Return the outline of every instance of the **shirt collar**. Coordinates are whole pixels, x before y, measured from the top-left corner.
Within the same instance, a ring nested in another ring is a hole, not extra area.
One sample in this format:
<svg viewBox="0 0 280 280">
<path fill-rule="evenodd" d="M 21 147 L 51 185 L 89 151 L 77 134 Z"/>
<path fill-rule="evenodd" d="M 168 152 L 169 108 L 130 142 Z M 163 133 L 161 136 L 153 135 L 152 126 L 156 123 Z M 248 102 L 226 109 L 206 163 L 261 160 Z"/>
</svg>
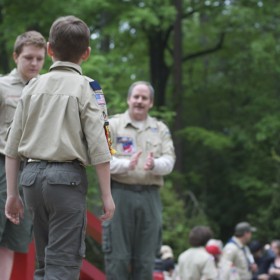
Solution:
<svg viewBox="0 0 280 280">
<path fill-rule="evenodd" d="M 14 68 L 10 73 L 11 78 L 12 76 L 12 80 L 11 84 L 13 85 L 17 84 L 21 84 L 26 85 L 27 81 L 24 80 L 19 73 L 17 69 L 18 68 Z"/>
<path fill-rule="evenodd" d="M 124 126 L 127 127 L 129 125 L 133 126 L 133 127 L 137 128 L 137 125 L 135 125 L 133 120 L 131 118 L 129 114 L 129 113 L 128 109 L 124 114 L 125 118 L 124 122 Z M 154 127 L 156 126 L 156 122 L 155 122 L 154 118 L 153 118 L 148 115 L 146 121 L 145 119 L 143 129 L 149 128 L 150 127 Z"/>
<path fill-rule="evenodd" d="M 232 239 L 234 240 L 234 243 L 235 241 L 240 248 L 246 247 L 243 245 L 245 244 L 240 243 L 242 242 L 236 237 L 234 235 Z"/>
<path fill-rule="evenodd" d="M 79 73 L 81 76 L 82 74 L 82 69 L 80 65 L 70 62 L 61 61 L 57 61 L 53 63 L 50 68 L 50 71 L 56 69 L 67 69 L 67 70 Z"/>
</svg>

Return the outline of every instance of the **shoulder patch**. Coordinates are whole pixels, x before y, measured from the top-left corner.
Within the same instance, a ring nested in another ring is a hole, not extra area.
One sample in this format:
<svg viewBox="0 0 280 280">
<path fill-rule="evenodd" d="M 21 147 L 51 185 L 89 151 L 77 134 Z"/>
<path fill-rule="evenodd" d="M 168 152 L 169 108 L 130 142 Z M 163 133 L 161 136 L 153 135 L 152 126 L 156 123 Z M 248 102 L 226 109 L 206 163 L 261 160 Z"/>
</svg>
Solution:
<svg viewBox="0 0 280 280">
<path fill-rule="evenodd" d="M 89 83 L 91 87 L 94 91 L 99 90 L 101 90 L 101 85 L 100 87 L 99 83 L 95 80 L 90 82 Z"/>
</svg>

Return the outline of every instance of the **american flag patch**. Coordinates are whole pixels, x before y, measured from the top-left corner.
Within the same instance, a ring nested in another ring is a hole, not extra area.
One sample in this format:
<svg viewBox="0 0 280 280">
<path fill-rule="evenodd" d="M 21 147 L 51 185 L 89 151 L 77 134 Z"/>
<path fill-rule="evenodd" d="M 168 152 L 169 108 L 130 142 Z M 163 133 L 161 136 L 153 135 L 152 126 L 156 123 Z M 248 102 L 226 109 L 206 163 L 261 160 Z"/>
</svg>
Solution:
<svg viewBox="0 0 280 280">
<path fill-rule="evenodd" d="M 104 94 L 95 94 L 96 99 L 98 104 L 101 105 L 106 105 L 106 101 L 105 100 Z"/>
</svg>

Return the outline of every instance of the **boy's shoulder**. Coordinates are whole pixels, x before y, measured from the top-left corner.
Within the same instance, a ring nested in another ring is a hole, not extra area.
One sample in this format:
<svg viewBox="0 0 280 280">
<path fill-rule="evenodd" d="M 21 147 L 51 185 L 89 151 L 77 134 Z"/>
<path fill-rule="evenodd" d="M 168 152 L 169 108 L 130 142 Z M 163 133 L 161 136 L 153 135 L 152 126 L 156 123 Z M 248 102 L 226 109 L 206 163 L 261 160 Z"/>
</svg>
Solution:
<svg viewBox="0 0 280 280">
<path fill-rule="evenodd" d="M 98 92 L 102 92 L 103 94 L 102 89 L 100 85 L 97 80 L 95 80 L 87 76 L 83 76 L 85 79 L 89 84 L 93 91 Z"/>
</svg>

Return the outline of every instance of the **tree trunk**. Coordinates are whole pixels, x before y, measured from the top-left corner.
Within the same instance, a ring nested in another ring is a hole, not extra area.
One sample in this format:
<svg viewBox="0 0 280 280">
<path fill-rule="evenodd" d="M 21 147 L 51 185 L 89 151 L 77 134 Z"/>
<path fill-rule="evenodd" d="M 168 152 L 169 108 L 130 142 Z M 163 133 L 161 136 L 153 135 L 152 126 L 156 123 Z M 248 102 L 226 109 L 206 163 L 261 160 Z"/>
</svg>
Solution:
<svg viewBox="0 0 280 280">
<path fill-rule="evenodd" d="M 155 90 L 155 96 L 154 105 L 158 108 L 165 105 L 165 95 L 167 82 L 170 72 L 170 68 L 166 65 L 164 53 L 166 48 L 166 44 L 163 31 L 148 33 L 149 50 L 150 62 L 150 72 L 151 78 L 150 76 L 151 83 Z"/>
<path fill-rule="evenodd" d="M 183 101 L 182 103 L 183 97 L 182 70 L 182 28 L 181 24 L 182 20 L 182 0 L 175 0 L 174 3 L 177 13 L 176 19 L 174 27 L 174 48 L 173 59 L 174 63 L 173 70 L 174 92 L 173 90 L 174 102 L 174 107 L 176 114 L 174 126 L 174 130 L 178 131 L 182 129 L 183 123 L 182 117 Z M 176 154 L 176 160 L 175 169 L 179 172 L 183 172 L 183 143 L 181 138 L 177 136 L 174 137 L 174 142 Z"/>
</svg>

